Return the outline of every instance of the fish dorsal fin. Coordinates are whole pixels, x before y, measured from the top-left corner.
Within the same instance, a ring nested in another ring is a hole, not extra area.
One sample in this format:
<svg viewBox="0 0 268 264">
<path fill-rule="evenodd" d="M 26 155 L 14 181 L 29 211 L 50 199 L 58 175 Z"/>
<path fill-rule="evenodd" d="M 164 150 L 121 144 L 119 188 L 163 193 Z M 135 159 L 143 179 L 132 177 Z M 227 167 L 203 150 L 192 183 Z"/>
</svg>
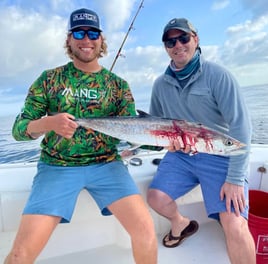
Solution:
<svg viewBox="0 0 268 264">
<path fill-rule="evenodd" d="M 150 117 L 151 115 L 141 110 L 137 109 L 137 111 L 139 115 L 139 117 Z"/>
</svg>

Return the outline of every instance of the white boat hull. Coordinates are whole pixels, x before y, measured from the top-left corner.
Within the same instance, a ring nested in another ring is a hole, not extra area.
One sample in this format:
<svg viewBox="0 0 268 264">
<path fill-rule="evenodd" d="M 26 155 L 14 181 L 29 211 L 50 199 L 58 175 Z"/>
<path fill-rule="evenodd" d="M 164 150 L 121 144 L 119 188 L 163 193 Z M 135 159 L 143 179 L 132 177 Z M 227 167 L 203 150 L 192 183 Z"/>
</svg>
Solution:
<svg viewBox="0 0 268 264">
<path fill-rule="evenodd" d="M 131 247 L 129 237 L 113 216 L 102 217 L 94 201 L 87 192 L 82 191 L 78 199 L 73 218 L 70 224 L 60 224 L 53 234 L 47 245 L 39 257 L 37 263 L 49 264 L 66 263 L 104 263 L 129 264 L 134 263 L 131 252 Z M 207 218 L 200 189 L 199 187 L 176 201 L 182 213 L 190 218 L 198 221 L 200 225 L 199 231 L 193 236 L 185 241 L 179 247 L 172 249 L 165 248 L 161 244 L 162 237 L 169 231 L 169 224 L 167 220 L 151 211 L 155 224 L 157 234 L 159 238 L 159 264 L 192 263 L 212 263 L 225 264 L 229 263 L 222 229 L 218 223 Z M 15 236 L 23 209 L 31 187 L 32 179 L 36 171 L 36 163 L 28 163 L 26 164 L 12 164 L 0 165 L 0 263 L 3 263 L 4 258 L 9 251 Z M 268 192 L 268 176 L 258 168 L 268 169 L 268 145 L 252 145 L 250 169 L 250 189 L 260 189 Z M 162 157 L 163 153 L 153 152 L 142 152 L 138 156 L 142 161 L 142 166 L 134 166 L 127 160 L 130 172 L 141 191 L 144 197 L 148 186 L 156 170 L 156 165 L 151 164 L 153 159 Z"/>
</svg>

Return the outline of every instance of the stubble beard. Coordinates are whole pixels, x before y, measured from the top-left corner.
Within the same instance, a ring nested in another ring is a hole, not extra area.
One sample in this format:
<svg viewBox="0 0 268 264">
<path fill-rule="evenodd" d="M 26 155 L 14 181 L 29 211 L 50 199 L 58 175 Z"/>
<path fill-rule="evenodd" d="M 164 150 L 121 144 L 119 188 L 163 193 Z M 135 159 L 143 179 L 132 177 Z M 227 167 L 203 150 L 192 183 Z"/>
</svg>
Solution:
<svg viewBox="0 0 268 264">
<path fill-rule="evenodd" d="M 94 53 L 89 57 L 83 56 L 82 52 L 78 51 L 74 51 L 73 54 L 74 57 L 78 60 L 83 63 L 89 63 L 95 60 L 96 58 L 97 60 L 99 56 L 99 52 L 98 51 L 94 51 Z"/>
</svg>

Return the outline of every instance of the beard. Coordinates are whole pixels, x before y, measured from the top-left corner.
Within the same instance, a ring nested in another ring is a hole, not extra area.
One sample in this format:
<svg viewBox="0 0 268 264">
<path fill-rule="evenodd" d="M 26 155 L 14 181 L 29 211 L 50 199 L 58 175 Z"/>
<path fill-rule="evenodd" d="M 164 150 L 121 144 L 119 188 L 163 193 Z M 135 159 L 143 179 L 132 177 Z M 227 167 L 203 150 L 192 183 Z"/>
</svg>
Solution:
<svg viewBox="0 0 268 264">
<path fill-rule="evenodd" d="M 78 60 L 83 63 L 89 63 L 99 58 L 100 51 L 98 50 L 94 50 L 94 52 L 88 56 L 86 56 L 83 52 L 79 50 L 75 50 L 74 52 L 73 50 L 73 56 Z"/>
</svg>

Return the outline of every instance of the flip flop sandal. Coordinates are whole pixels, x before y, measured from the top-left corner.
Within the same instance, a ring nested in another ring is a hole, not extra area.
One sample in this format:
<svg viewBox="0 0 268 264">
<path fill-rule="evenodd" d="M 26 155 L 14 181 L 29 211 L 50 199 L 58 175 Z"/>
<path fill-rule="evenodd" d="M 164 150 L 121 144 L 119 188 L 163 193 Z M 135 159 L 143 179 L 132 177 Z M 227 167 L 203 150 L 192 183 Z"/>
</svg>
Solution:
<svg viewBox="0 0 268 264">
<path fill-rule="evenodd" d="M 199 227 L 198 223 L 196 221 L 192 220 L 186 228 L 181 232 L 180 236 L 175 237 L 175 236 L 172 235 L 172 231 L 170 229 L 170 232 L 163 238 L 162 242 L 165 247 L 171 248 L 176 247 L 182 243 L 186 238 L 192 235 L 197 232 L 197 231 Z M 178 241 L 170 245 L 166 243 L 172 241 Z"/>
</svg>

